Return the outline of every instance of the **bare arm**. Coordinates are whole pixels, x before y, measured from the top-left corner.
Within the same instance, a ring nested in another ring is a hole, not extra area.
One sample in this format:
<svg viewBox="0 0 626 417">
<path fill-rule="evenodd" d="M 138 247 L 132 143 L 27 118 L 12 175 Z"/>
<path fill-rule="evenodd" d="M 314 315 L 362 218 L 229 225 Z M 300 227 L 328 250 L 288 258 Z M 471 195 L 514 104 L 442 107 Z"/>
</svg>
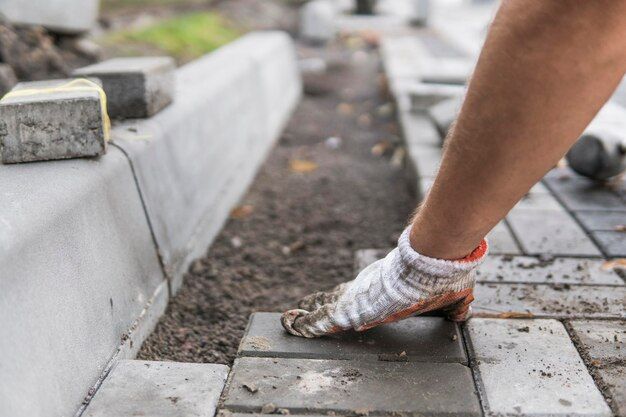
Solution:
<svg viewBox="0 0 626 417">
<path fill-rule="evenodd" d="M 448 137 L 440 171 L 423 205 L 414 218 L 410 241 L 415 251 L 435 258 L 452 259 L 467 256 L 516 203 L 566 152 L 611 94 L 626 71 L 626 0 L 509 0 L 504 1 L 493 23 L 469 86 L 467 95 L 456 124 Z"/>
</svg>

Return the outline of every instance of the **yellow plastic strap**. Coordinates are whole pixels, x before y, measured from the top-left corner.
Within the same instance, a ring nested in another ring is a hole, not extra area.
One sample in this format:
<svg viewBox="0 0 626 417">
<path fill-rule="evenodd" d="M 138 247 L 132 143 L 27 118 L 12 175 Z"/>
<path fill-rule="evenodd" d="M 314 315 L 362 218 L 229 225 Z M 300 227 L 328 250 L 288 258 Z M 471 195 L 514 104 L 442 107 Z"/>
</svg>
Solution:
<svg viewBox="0 0 626 417">
<path fill-rule="evenodd" d="M 110 140 L 111 124 L 107 109 L 107 102 L 106 95 L 103 89 L 96 83 L 87 79 L 76 79 L 64 84 L 55 87 L 43 88 L 34 88 L 12 91 L 6 94 L 3 98 L 19 97 L 52 93 L 63 92 L 97 92 L 100 97 L 101 110 L 103 119 L 103 131 L 105 142 Z"/>
</svg>

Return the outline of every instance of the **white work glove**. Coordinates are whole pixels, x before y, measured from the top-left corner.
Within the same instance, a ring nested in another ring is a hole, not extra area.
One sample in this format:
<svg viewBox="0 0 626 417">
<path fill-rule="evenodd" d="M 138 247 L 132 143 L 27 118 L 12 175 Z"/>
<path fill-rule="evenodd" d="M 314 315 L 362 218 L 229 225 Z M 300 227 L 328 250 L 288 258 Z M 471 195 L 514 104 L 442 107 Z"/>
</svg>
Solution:
<svg viewBox="0 0 626 417">
<path fill-rule="evenodd" d="M 329 292 L 314 293 L 302 299 L 299 304 L 300 309 L 290 310 L 284 313 L 281 318 L 282 326 L 293 335 L 311 338 L 353 329 L 357 331 L 363 331 L 382 324 L 397 321 L 410 316 L 438 310 L 444 311 L 449 319 L 455 321 L 465 321 L 469 316 L 470 304 L 473 300 L 474 270 L 484 259 L 488 251 L 488 246 L 485 240 L 468 256 L 459 260 L 445 260 L 432 258 L 419 254 L 411 247 L 409 239 L 410 227 L 399 237 L 398 246 L 384 258 L 373 263 L 360 272 L 354 280 L 339 285 Z"/>
</svg>

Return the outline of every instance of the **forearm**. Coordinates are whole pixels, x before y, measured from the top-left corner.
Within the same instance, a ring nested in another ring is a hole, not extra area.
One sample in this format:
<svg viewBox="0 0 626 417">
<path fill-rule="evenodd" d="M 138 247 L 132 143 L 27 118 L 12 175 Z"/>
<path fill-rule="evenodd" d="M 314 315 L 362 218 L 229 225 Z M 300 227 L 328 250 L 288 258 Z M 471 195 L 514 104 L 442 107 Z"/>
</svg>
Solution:
<svg viewBox="0 0 626 417">
<path fill-rule="evenodd" d="M 448 138 L 440 170 L 432 188 L 414 220 L 410 243 L 419 252 L 432 257 L 451 259 L 462 257 L 473 250 L 487 233 L 546 172 L 561 158 L 611 94 L 626 70 L 626 0 L 573 1 L 512 0 L 503 2 L 490 30 L 457 121 Z"/>
</svg>

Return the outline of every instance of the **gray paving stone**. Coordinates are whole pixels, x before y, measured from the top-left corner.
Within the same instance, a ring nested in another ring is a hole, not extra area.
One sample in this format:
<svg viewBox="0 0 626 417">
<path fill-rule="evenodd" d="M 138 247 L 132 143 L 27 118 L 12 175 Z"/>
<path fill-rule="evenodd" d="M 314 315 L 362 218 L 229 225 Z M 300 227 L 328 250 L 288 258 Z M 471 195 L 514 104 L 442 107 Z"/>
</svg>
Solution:
<svg viewBox="0 0 626 417">
<path fill-rule="evenodd" d="M 442 153 L 441 148 L 437 147 L 432 147 L 422 146 L 420 147 L 415 147 L 409 155 L 410 160 L 414 163 L 418 177 L 423 178 L 435 178 L 440 164 Z"/>
<path fill-rule="evenodd" d="M 430 362 L 451 362 L 466 363 L 466 358 L 458 326 L 440 317 L 414 317 L 359 333 L 353 332 L 335 336 L 309 340 L 291 336 L 286 333 L 280 323 L 280 313 L 254 313 L 239 347 L 239 356 L 320 359 L 345 359 Z"/>
<path fill-rule="evenodd" d="M 558 197 L 566 207 L 573 211 L 585 210 L 606 211 L 622 211 L 626 212 L 626 204 L 611 188 L 575 174 L 572 171 L 564 169 L 553 169 L 543 180 L 548 186 Z"/>
<path fill-rule="evenodd" d="M 579 220 L 585 229 L 591 231 L 616 231 L 618 227 L 626 226 L 626 213 L 622 212 L 591 211 L 590 211 L 578 211 L 574 213 L 575 217 Z"/>
<path fill-rule="evenodd" d="M 401 110 L 398 115 L 403 135 L 404 140 L 409 152 L 413 149 L 414 146 L 422 146 L 439 147 L 441 143 L 441 139 L 433 123 L 429 118 L 422 114 L 414 113 L 407 110 Z"/>
<path fill-rule="evenodd" d="M 548 260 L 541 260 L 535 257 L 517 256 L 488 256 L 477 272 L 477 281 L 483 282 L 536 283 L 559 284 L 615 285 L 624 286 L 624 281 L 612 270 L 607 271 L 602 268 L 604 261 L 600 259 L 560 258 L 555 258 Z"/>
<path fill-rule="evenodd" d="M 596 370 L 602 380 L 612 399 L 612 403 L 616 411 L 616 417 L 622 417 L 626 416 L 626 365 L 622 364 L 616 364 L 609 367 Z"/>
<path fill-rule="evenodd" d="M 384 362 L 255 358 L 237 358 L 234 363 L 230 381 L 225 392 L 224 407 L 232 411 L 259 412 L 264 405 L 271 403 L 277 408 L 287 409 L 292 413 L 319 413 L 380 414 L 407 413 L 426 416 L 441 415 L 480 416 L 481 412 L 470 370 L 461 364 L 449 363 L 412 363 Z"/>
<path fill-rule="evenodd" d="M 464 97 L 460 96 L 445 100 L 429 108 L 428 113 L 435 124 L 442 138 L 445 138 L 451 126 L 456 119 L 457 116 L 463 102 Z"/>
<path fill-rule="evenodd" d="M 456 96 L 462 96 L 465 92 L 465 87 L 460 85 L 440 84 L 416 83 L 409 87 L 408 93 L 410 97 L 411 105 L 411 109 L 414 111 L 425 111 L 430 107 L 446 99 L 449 99 Z"/>
<path fill-rule="evenodd" d="M 626 318 L 626 314 L 624 310 L 624 301 L 626 297 L 626 286 L 587 286 L 563 284 L 550 285 L 546 284 L 499 284 L 479 282 L 475 287 L 473 309 L 474 315 L 478 317 L 493 317 L 526 316 L 560 318 Z"/>
<path fill-rule="evenodd" d="M 154 115 L 172 102 L 174 91 L 174 79 L 175 61 L 169 57 L 132 57 L 130 58 L 115 58 L 78 69 L 72 75 L 82 77 L 96 77 L 102 81 L 103 88 L 107 95 L 108 112 L 111 117 L 124 119 L 131 118 L 144 118 Z"/>
<path fill-rule="evenodd" d="M 515 255 L 521 254 L 521 251 L 508 226 L 505 222 L 501 221 L 493 228 L 487 236 L 487 238 L 489 245 L 489 253 L 492 255 L 506 254 Z"/>
<path fill-rule="evenodd" d="M 601 254 L 599 250 L 572 217 L 567 213 L 561 210 L 525 209 L 515 208 L 507 215 L 507 220 L 520 243 L 525 254 L 539 255 L 543 254 L 583 256 L 600 256 Z"/>
<path fill-rule="evenodd" d="M 103 117 L 100 97 L 97 91 L 63 91 L 56 90 L 36 94 L 5 96 L 0 102 L 0 149 L 3 163 L 13 163 L 103 155 L 106 149 Z M 56 80 L 52 81 L 20 83 L 12 91 L 53 88 L 67 84 L 70 80 Z"/>
<path fill-rule="evenodd" d="M 476 361 L 475 371 L 484 409 L 488 415 L 513 415 L 536 416 L 560 415 L 577 416 L 611 416 L 611 411 L 594 382 L 562 324 L 555 320 L 521 320 L 479 319 L 473 318 L 466 325 L 470 358 Z"/>
<path fill-rule="evenodd" d="M 626 256 L 626 233 L 614 231 L 600 231 L 596 232 L 592 232 L 593 237 L 594 237 L 603 251 L 610 257 L 622 257 Z"/>
<path fill-rule="evenodd" d="M 516 204 L 515 208 L 519 209 L 542 210 L 557 210 L 564 211 L 564 209 L 561 205 L 551 194 L 544 192 L 534 192 L 532 191 L 527 194 Z"/>
<path fill-rule="evenodd" d="M 600 361 L 609 361 L 626 360 L 626 321 L 585 320 L 575 320 L 570 322 L 572 329 L 585 350 L 589 355 L 590 359 Z"/>
<path fill-rule="evenodd" d="M 87 417 L 119 417 L 126 416 L 179 417 L 198 416 L 213 417 L 228 374 L 228 367 L 224 365 L 187 363 L 141 361 L 137 360 L 125 360 L 119 362 L 105 380 L 99 389 L 83 415 Z"/>
</svg>

